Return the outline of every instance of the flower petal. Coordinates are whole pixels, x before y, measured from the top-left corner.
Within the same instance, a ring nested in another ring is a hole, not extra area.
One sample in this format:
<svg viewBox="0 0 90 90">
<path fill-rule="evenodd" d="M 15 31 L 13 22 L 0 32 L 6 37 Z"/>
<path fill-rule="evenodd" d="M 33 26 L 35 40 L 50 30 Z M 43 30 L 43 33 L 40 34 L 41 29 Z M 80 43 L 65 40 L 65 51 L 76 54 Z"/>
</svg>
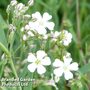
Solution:
<svg viewBox="0 0 90 90">
<path fill-rule="evenodd" d="M 60 34 L 60 32 L 56 31 L 55 30 L 54 37 L 57 38 Z"/>
<path fill-rule="evenodd" d="M 41 63 L 43 64 L 41 65 L 46 65 L 47 66 L 51 64 L 51 61 L 49 57 L 44 57 L 46 58 L 42 59 Z"/>
<path fill-rule="evenodd" d="M 72 38 L 72 34 L 70 33 L 68 33 L 68 38 L 70 42 Z"/>
<path fill-rule="evenodd" d="M 29 26 L 31 31 L 32 29 L 35 33 L 35 30 L 39 29 L 38 28 L 38 23 L 36 22 L 29 22 Z"/>
<path fill-rule="evenodd" d="M 63 73 L 63 69 L 59 68 L 55 69 L 54 72 L 55 76 L 60 77 L 61 77 Z"/>
<path fill-rule="evenodd" d="M 53 16 L 49 15 L 46 11 L 43 15 L 43 19 L 46 21 L 50 20 L 52 17 Z"/>
<path fill-rule="evenodd" d="M 40 26 L 35 30 L 39 33 L 39 34 L 44 35 L 47 33 L 46 29 L 44 27 Z"/>
<path fill-rule="evenodd" d="M 39 52 L 38 50 L 36 54 L 38 59 L 41 60 L 47 55 L 43 50 L 39 50 Z"/>
<path fill-rule="evenodd" d="M 64 72 L 65 79 L 68 80 L 73 78 L 73 74 L 69 71 L 65 71 L 67 72 Z"/>
<path fill-rule="evenodd" d="M 36 70 L 37 66 L 36 64 L 32 63 L 33 64 L 29 64 L 28 67 L 27 67 L 30 72 L 34 72 Z"/>
<path fill-rule="evenodd" d="M 34 22 L 29 22 L 29 26 L 31 30 L 34 30 L 35 29 L 35 25 Z"/>
<path fill-rule="evenodd" d="M 64 63 L 66 66 L 70 65 L 70 64 L 72 60 L 72 58 L 64 58 Z"/>
<path fill-rule="evenodd" d="M 54 67 L 59 67 L 63 66 L 63 62 L 58 59 L 55 59 L 55 62 L 53 64 Z"/>
<path fill-rule="evenodd" d="M 35 12 L 37 13 L 32 14 L 32 18 L 36 18 L 37 20 L 41 20 L 42 18 L 41 14 L 39 12 Z"/>
<path fill-rule="evenodd" d="M 75 62 L 69 65 L 69 69 L 73 71 L 77 71 L 78 69 L 78 63 Z"/>
<path fill-rule="evenodd" d="M 44 66 L 42 65 L 38 65 L 37 70 L 38 74 L 42 74 L 46 72 L 46 70 Z"/>
<path fill-rule="evenodd" d="M 70 43 L 66 40 L 64 40 L 62 44 L 65 46 L 68 46 L 69 44 Z"/>
<path fill-rule="evenodd" d="M 45 25 L 49 30 L 53 30 L 55 25 L 53 22 L 46 22 Z"/>
<path fill-rule="evenodd" d="M 27 61 L 30 62 L 35 62 L 37 60 L 35 56 L 36 55 L 34 55 L 31 53 L 30 52 L 27 58 Z"/>
</svg>

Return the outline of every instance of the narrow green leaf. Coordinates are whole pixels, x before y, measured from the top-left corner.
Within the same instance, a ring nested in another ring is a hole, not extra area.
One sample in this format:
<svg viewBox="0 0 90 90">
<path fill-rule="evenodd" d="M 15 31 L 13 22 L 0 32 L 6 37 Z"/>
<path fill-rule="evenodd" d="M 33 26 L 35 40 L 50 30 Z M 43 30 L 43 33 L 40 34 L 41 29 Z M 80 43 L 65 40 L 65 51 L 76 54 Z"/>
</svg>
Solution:
<svg viewBox="0 0 90 90">
<path fill-rule="evenodd" d="M 0 16 L 0 29 L 4 29 L 7 28 L 7 25 L 3 19 L 1 15 Z"/>
<path fill-rule="evenodd" d="M 4 29 L 7 28 L 7 25 L 1 16 L 0 14 L 0 42 L 4 44 L 6 48 L 8 47 L 7 42 L 7 40 L 5 34 Z"/>
</svg>

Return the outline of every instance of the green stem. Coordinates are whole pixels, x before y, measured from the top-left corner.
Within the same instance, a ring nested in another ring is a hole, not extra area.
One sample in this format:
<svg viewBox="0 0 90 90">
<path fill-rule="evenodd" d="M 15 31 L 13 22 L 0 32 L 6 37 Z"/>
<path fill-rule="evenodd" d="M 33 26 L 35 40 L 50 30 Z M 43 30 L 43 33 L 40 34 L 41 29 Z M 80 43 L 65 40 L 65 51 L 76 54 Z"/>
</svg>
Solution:
<svg viewBox="0 0 90 90">
<path fill-rule="evenodd" d="M 34 89 L 33 88 L 33 82 L 30 82 L 30 90 Z M 31 79 L 33 79 L 33 74 L 31 74 Z"/>
<path fill-rule="evenodd" d="M 0 48 L 5 52 L 8 57 L 9 58 L 12 69 L 15 75 L 15 77 L 18 77 L 16 71 L 12 60 L 11 55 L 6 47 L 1 43 L 0 44 Z"/>
<path fill-rule="evenodd" d="M 0 47 L 6 54 L 6 55 L 10 57 L 10 54 L 6 47 L 0 42 Z"/>
<path fill-rule="evenodd" d="M 80 28 L 80 18 L 79 5 L 79 0 L 76 0 L 76 16 L 77 26 L 77 30 L 78 42 L 79 48 L 81 44 L 80 41 L 81 43 L 81 39 Z"/>
<path fill-rule="evenodd" d="M 10 64 L 14 74 L 17 79 L 18 77 L 16 70 L 14 66 L 14 64 L 12 60 L 12 58 L 8 59 L 10 60 Z"/>
<path fill-rule="evenodd" d="M 16 70 L 14 66 L 13 59 L 12 61 L 11 55 L 6 47 L 0 42 L 0 48 L 4 51 L 7 56 L 8 56 L 11 67 L 16 78 L 18 78 L 18 76 Z M 21 89 L 23 88 L 19 87 L 20 90 L 23 90 Z"/>
</svg>

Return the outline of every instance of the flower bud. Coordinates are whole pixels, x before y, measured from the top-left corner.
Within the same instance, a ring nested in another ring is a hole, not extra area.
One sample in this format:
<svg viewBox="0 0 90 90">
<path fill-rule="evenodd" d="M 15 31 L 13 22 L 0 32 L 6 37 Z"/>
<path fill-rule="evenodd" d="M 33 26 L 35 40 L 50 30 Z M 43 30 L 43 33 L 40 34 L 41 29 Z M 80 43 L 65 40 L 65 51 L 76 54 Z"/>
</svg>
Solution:
<svg viewBox="0 0 90 90">
<path fill-rule="evenodd" d="M 29 6 L 32 6 L 34 4 L 34 0 L 29 0 L 28 3 Z"/>
<path fill-rule="evenodd" d="M 15 6 L 17 3 L 17 1 L 16 0 L 12 0 L 10 4 L 11 6 Z"/>
</svg>

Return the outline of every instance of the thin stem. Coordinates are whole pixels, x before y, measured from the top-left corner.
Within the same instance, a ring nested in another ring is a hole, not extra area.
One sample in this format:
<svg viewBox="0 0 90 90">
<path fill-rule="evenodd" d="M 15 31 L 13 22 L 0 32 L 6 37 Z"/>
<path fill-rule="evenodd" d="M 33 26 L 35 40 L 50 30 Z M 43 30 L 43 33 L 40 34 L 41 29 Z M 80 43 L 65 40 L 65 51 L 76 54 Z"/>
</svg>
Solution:
<svg viewBox="0 0 90 90">
<path fill-rule="evenodd" d="M 10 57 L 10 54 L 7 48 L 0 42 L 0 48 L 4 51 L 6 55 Z"/>
<path fill-rule="evenodd" d="M 0 42 L 0 47 L 6 54 L 9 58 L 10 63 L 14 74 L 15 74 L 15 77 L 18 77 L 16 71 L 12 60 L 11 55 L 6 47 L 1 43 Z"/>
<path fill-rule="evenodd" d="M 11 57 L 11 54 L 5 46 L 0 42 L 0 48 L 4 51 L 7 56 L 8 56 L 11 67 L 16 78 L 18 78 L 18 76 L 14 65 L 13 61 Z M 23 90 L 21 89 L 23 88 L 19 87 L 20 90 Z"/>
<path fill-rule="evenodd" d="M 33 88 L 33 82 L 30 82 L 30 90 L 34 89 Z M 31 79 L 33 79 L 33 74 L 31 74 Z"/>
<path fill-rule="evenodd" d="M 81 41 L 81 40 L 80 27 L 80 20 L 79 7 L 79 0 L 76 0 L 76 16 L 77 26 L 77 30 L 78 42 L 79 46 Z"/>
<path fill-rule="evenodd" d="M 82 57 L 81 59 L 85 65 L 86 63 L 84 59 L 83 61 L 84 55 L 81 45 L 81 38 L 80 25 L 80 17 L 79 4 L 79 0 L 76 0 L 76 13 L 77 19 L 76 17 L 77 21 L 77 30 L 78 42 L 78 46 L 80 47 L 78 47 L 80 51 L 80 57 Z"/>
<path fill-rule="evenodd" d="M 12 58 L 10 58 L 10 64 L 14 74 L 17 79 L 18 77 L 16 70 L 14 66 L 14 64 L 12 60 Z"/>
</svg>

